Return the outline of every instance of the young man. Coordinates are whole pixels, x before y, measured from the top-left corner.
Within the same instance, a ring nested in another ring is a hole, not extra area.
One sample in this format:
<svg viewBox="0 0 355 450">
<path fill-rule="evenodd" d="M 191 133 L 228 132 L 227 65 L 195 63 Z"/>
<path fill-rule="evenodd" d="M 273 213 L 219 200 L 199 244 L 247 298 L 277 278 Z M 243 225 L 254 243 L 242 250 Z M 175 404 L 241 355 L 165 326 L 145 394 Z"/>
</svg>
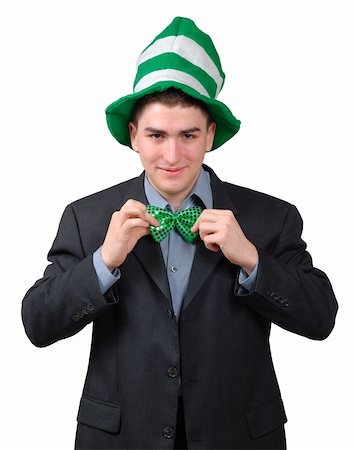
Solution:
<svg viewBox="0 0 355 450">
<path fill-rule="evenodd" d="M 329 281 L 324 273 L 314 268 L 301 237 L 302 221 L 295 207 L 278 199 L 220 181 L 211 169 L 203 164 L 205 153 L 217 148 L 238 131 L 240 123 L 216 97 L 223 84 L 224 76 L 217 53 L 211 40 L 188 19 L 176 18 L 145 50 L 139 58 L 134 94 L 121 98 L 106 109 L 109 129 L 119 142 L 132 147 L 140 156 L 144 171 L 141 176 L 72 203 L 66 209 L 49 256 L 51 262 L 42 278 L 28 291 L 23 302 L 23 320 L 28 337 L 36 346 L 45 346 L 76 333 L 93 321 L 93 335 L 90 363 L 78 414 L 76 449 L 284 449 L 286 416 L 273 367 L 269 346 L 270 323 L 313 339 L 326 339 L 334 326 L 337 304 Z"/>
</svg>

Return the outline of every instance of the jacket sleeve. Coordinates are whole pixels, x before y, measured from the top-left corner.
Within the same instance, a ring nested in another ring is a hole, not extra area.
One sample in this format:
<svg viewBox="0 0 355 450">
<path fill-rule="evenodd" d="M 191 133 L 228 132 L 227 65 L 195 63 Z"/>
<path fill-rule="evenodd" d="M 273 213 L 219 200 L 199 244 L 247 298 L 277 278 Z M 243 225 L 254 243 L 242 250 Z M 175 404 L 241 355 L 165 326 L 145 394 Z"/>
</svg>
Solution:
<svg viewBox="0 0 355 450">
<path fill-rule="evenodd" d="M 49 264 L 44 272 L 44 276 L 29 289 L 22 302 L 22 318 L 26 333 L 32 343 L 37 346 L 41 347 L 49 345 L 59 340 L 75 334 L 119 300 L 115 284 L 103 296 L 101 292 L 93 263 L 93 254 L 84 254 L 80 233 L 73 206 L 69 205 L 64 212 L 59 227 L 58 232 L 48 256 Z"/>
<path fill-rule="evenodd" d="M 247 293 L 236 281 L 235 294 L 257 312 L 270 321 L 289 331 L 314 339 L 322 340 L 328 336 L 333 328 L 338 307 L 332 287 L 325 273 L 313 267 L 311 256 L 306 250 L 306 245 L 301 237 L 302 229 L 302 220 L 296 208 L 290 205 L 281 231 L 277 242 L 272 251 L 268 252 L 259 248 L 259 266 L 254 291 Z"/>
</svg>

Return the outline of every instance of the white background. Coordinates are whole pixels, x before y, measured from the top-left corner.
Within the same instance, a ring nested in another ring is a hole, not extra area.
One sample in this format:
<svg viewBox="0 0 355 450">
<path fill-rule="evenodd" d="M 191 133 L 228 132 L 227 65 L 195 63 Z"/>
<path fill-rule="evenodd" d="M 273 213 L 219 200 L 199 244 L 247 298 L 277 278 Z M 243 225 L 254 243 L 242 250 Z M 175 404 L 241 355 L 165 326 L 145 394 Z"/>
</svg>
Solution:
<svg viewBox="0 0 355 450">
<path fill-rule="evenodd" d="M 44 450 L 73 448 L 77 410 L 86 371 L 91 333 L 90 326 L 74 337 L 43 349 L 34 348 L 25 336 L 20 317 L 21 301 L 27 289 L 41 276 L 46 265 L 46 255 L 55 236 L 62 211 L 71 201 L 139 174 L 141 169 L 137 154 L 114 141 L 106 126 L 104 111 L 109 103 L 131 92 L 137 56 L 176 15 L 188 16 L 214 40 L 227 76 L 221 98 L 242 122 L 241 131 L 227 144 L 205 158 L 222 179 L 268 193 L 295 203 L 305 220 L 304 235 L 315 264 L 329 275 L 340 304 L 335 330 L 325 342 L 315 342 L 273 327 L 271 336 L 274 360 L 289 421 L 286 427 L 289 449 L 354 449 L 354 266 L 353 262 L 354 242 L 354 7 L 350 1 L 251 1 L 120 1 L 2 1 L 1 16 L 2 74 L 1 209 L 2 243 L 1 337 L 1 448 Z"/>
</svg>

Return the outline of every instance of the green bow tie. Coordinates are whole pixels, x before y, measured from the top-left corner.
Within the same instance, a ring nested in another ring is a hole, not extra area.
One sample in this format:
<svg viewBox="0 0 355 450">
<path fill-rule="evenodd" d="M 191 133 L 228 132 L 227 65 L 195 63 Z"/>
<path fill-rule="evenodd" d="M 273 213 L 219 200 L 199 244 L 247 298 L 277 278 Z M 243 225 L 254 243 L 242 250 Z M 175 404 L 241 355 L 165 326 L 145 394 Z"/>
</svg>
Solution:
<svg viewBox="0 0 355 450">
<path fill-rule="evenodd" d="M 146 209 L 148 213 L 154 216 L 160 223 L 160 225 L 156 227 L 149 225 L 150 232 L 154 240 L 158 243 L 164 239 L 171 231 L 175 226 L 186 242 L 192 243 L 199 234 L 191 232 L 191 228 L 199 217 L 202 211 L 202 207 L 193 207 L 180 211 L 175 214 L 166 209 L 150 205 L 148 205 Z"/>
</svg>

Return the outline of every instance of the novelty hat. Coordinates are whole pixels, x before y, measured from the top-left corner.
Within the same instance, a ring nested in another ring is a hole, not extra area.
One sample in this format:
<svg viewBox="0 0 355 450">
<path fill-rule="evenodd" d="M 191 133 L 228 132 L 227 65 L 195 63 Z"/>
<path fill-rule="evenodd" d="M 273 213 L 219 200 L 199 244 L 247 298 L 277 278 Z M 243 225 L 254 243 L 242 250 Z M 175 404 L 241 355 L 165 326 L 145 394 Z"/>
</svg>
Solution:
<svg viewBox="0 0 355 450">
<path fill-rule="evenodd" d="M 216 124 L 216 130 L 212 150 L 219 147 L 238 132 L 240 125 L 240 121 L 234 117 L 232 113 L 226 105 L 216 99 L 223 86 L 225 78 L 218 54 L 210 37 L 199 29 L 191 19 L 176 17 L 170 25 L 162 31 L 140 55 L 137 62 L 137 71 L 132 94 L 123 97 L 108 106 L 106 110 L 106 118 L 109 129 L 113 136 L 123 145 L 131 146 L 128 126 L 134 104 L 139 99 L 149 94 L 164 91 L 171 87 L 181 90 L 185 93 L 205 103 L 208 107 L 212 117 Z"/>
</svg>

